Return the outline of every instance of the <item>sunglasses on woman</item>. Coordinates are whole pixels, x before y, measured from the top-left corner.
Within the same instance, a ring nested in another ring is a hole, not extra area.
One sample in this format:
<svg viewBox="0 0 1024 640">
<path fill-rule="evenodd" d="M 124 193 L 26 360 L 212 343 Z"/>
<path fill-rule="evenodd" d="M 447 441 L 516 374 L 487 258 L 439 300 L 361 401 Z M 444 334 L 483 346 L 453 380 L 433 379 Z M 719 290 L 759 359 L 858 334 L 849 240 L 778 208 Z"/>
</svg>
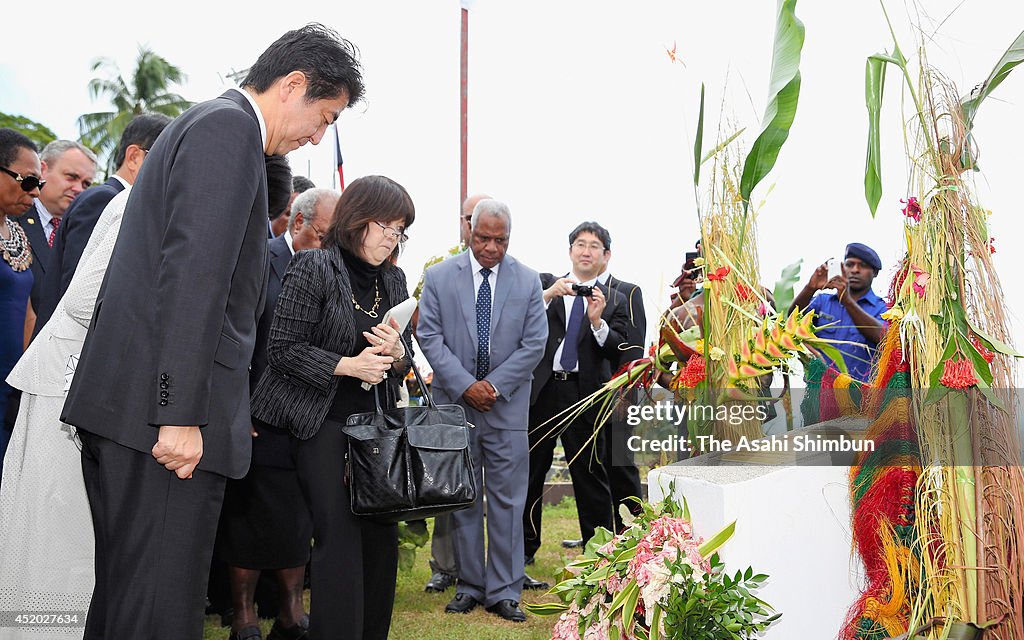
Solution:
<svg viewBox="0 0 1024 640">
<path fill-rule="evenodd" d="M 42 189 L 47 182 L 33 175 L 23 176 L 4 167 L 0 167 L 0 171 L 5 173 L 17 181 L 23 191 L 29 193 L 36 189 Z"/>
</svg>

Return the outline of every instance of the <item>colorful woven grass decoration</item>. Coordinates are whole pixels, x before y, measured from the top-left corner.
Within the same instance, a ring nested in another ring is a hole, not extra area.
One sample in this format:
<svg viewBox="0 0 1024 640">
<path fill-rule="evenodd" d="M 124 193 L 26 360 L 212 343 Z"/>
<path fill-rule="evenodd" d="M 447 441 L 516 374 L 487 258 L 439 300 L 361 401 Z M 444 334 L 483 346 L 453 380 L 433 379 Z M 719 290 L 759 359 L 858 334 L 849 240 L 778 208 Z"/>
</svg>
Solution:
<svg viewBox="0 0 1024 640">
<path fill-rule="evenodd" d="M 876 417 L 865 436 L 875 442 L 875 451 L 858 454 L 857 464 L 850 469 L 850 495 L 854 549 L 864 562 L 866 583 L 861 595 L 852 606 L 840 635 L 841 640 L 879 640 L 896 636 L 906 630 L 914 595 L 919 587 L 920 566 L 915 527 L 916 486 L 921 470 L 920 459 L 909 391 L 910 381 L 897 327 L 890 328 L 883 343 L 879 368 L 873 385 L 864 392 L 864 409 Z"/>
</svg>

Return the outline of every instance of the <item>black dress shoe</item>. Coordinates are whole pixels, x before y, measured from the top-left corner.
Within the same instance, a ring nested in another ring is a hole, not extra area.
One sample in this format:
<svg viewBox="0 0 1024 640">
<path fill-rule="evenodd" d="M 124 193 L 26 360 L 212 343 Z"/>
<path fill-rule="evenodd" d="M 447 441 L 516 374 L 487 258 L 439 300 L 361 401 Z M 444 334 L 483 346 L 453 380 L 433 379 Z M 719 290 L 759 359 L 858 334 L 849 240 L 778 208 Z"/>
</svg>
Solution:
<svg viewBox="0 0 1024 640">
<path fill-rule="evenodd" d="M 462 593 L 457 593 L 453 599 L 445 606 L 445 613 L 456 613 L 465 614 L 471 612 L 479 603 L 476 599 L 468 594 Z"/>
<path fill-rule="evenodd" d="M 454 585 L 456 581 L 455 577 L 449 574 L 441 572 L 435 572 L 424 588 L 427 593 L 439 593 L 443 592 L 449 587 Z"/>
<path fill-rule="evenodd" d="M 535 563 L 535 559 L 533 555 L 529 555 L 531 556 L 526 556 L 524 562 L 525 565 L 532 565 Z"/>
<path fill-rule="evenodd" d="M 259 626 L 251 625 L 253 626 L 247 626 L 236 632 L 232 632 L 229 636 L 228 640 L 262 640 L 262 634 Z"/>
<path fill-rule="evenodd" d="M 568 539 L 561 542 L 561 546 L 568 549 L 577 548 L 583 548 L 583 539 Z"/>
<path fill-rule="evenodd" d="M 276 619 L 267 637 L 267 640 L 303 640 L 308 637 L 308 617 L 304 616 L 302 620 L 297 624 L 287 628 L 282 625 L 280 620 Z"/>
<path fill-rule="evenodd" d="M 526 616 L 519 607 L 519 603 L 515 601 L 506 599 L 498 602 L 486 608 L 487 611 L 495 614 L 506 620 L 514 622 L 525 622 Z"/>
<path fill-rule="evenodd" d="M 522 586 L 523 589 L 534 590 L 545 590 L 550 588 L 549 582 L 534 579 L 529 575 L 524 573 L 524 580 Z"/>
</svg>

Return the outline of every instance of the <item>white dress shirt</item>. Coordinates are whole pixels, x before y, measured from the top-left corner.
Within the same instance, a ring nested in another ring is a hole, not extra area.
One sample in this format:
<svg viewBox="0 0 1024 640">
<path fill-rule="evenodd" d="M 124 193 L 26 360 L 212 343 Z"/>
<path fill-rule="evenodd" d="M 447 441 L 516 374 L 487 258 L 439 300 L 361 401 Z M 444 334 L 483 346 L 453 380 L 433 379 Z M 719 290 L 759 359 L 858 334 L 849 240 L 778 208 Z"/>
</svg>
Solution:
<svg viewBox="0 0 1024 640">
<path fill-rule="evenodd" d="M 259 107 L 252 95 L 245 90 L 240 88 L 236 89 L 232 88 L 231 90 L 237 91 L 243 95 L 253 108 L 258 121 L 264 151 L 266 152 L 267 142 L 267 129 L 265 120 Z"/>
<path fill-rule="evenodd" d="M 478 299 L 480 288 L 484 281 L 484 276 L 479 272 L 483 267 L 476 259 L 471 250 L 467 251 L 473 273 L 473 278 L 475 294 L 474 300 Z M 488 280 L 491 290 L 491 312 L 493 321 L 493 313 L 497 275 L 501 264 L 499 263 L 490 268 L 491 272 L 488 276 Z M 500 392 L 495 385 L 488 380 L 488 384 L 494 389 L 495 395 L 500 397 Z M 488 351 L 491 352 L 490 339 L 488 342 Z"/>
<path fill-rule="evenodd" d="M 54 227 L 53 221 L 55 216 L 48 211 L 40 199 L 36 198 L 35 203 L 44 234 L 44 238 L 48 239 Z"/>
<path fill-rule="evenodd" d="M 599 327 L 595 330 L 586 315 L 589 304 L 589 298 L 583 297 L 584 324 L 590 328 L 599 346 L 604 345 L 609 333 L 609 328 L 605 320 L 601 318 Z M 565 309 L 566 327 L 567 328 L 573 305 L 577 296 L 562 296 L 562 301 Z M 553 357 L 553 371 L 564 371 L 560 361 L 564 345 L 564 340 L 559 345 Z M 566 275 L 577 280 L 582 285 L 595 286 L 599 278 L 595 278 L 587 281 L 581 281 L 575 274 L 571 273 Z M 577 359 L 577 366 L 573 368 L 570 372 L 578 372 L 579 368 L 579 364 Z"/>
<path fill-rule="evenodd" d="M 294 256 L 295 252 L 293 245 L 293 240 L 289 230 L 287 228 L 283 234 L 285 239 L 286 244 L 289 249 L 290 253 Z"/>
</svg>

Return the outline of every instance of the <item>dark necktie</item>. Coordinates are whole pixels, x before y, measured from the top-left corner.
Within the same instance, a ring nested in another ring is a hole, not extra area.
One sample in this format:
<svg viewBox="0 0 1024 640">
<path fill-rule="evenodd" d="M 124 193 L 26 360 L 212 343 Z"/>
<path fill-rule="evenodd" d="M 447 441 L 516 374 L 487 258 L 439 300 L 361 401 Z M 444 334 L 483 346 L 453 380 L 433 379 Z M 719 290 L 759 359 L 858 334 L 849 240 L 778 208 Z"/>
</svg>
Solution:
<svg viewBox="0 0 1024 640">
<path fill-rule="evenodd" d="M 52 248 L 57 230 L 60 224 L 61 218 L 53 217 L 51 220 L 52 228 L 50 233 L 48 237 L 48 245 Z"/>
<path fill-rule="evenodd" d="M 577 368 L 578 362 L 578 340 L 580 327 L 584 313 L 584 302 L 583 297 L 577 296 L 573 303 L 566 330 L 560 362 L 564 371 L 570 372 Z"/>
<path fill-rule="evenodd" d="M 490 372 L 489 338 L 491 315 L 491 288 L 489 282 L 489 276 L 492 272 L 489 268 L 483 267 L 479 272 L 484 278 L 479 288 L 476 300 L 476 308 L 478 343 L 476 379 L 481 381 Z"/>
</svg>

